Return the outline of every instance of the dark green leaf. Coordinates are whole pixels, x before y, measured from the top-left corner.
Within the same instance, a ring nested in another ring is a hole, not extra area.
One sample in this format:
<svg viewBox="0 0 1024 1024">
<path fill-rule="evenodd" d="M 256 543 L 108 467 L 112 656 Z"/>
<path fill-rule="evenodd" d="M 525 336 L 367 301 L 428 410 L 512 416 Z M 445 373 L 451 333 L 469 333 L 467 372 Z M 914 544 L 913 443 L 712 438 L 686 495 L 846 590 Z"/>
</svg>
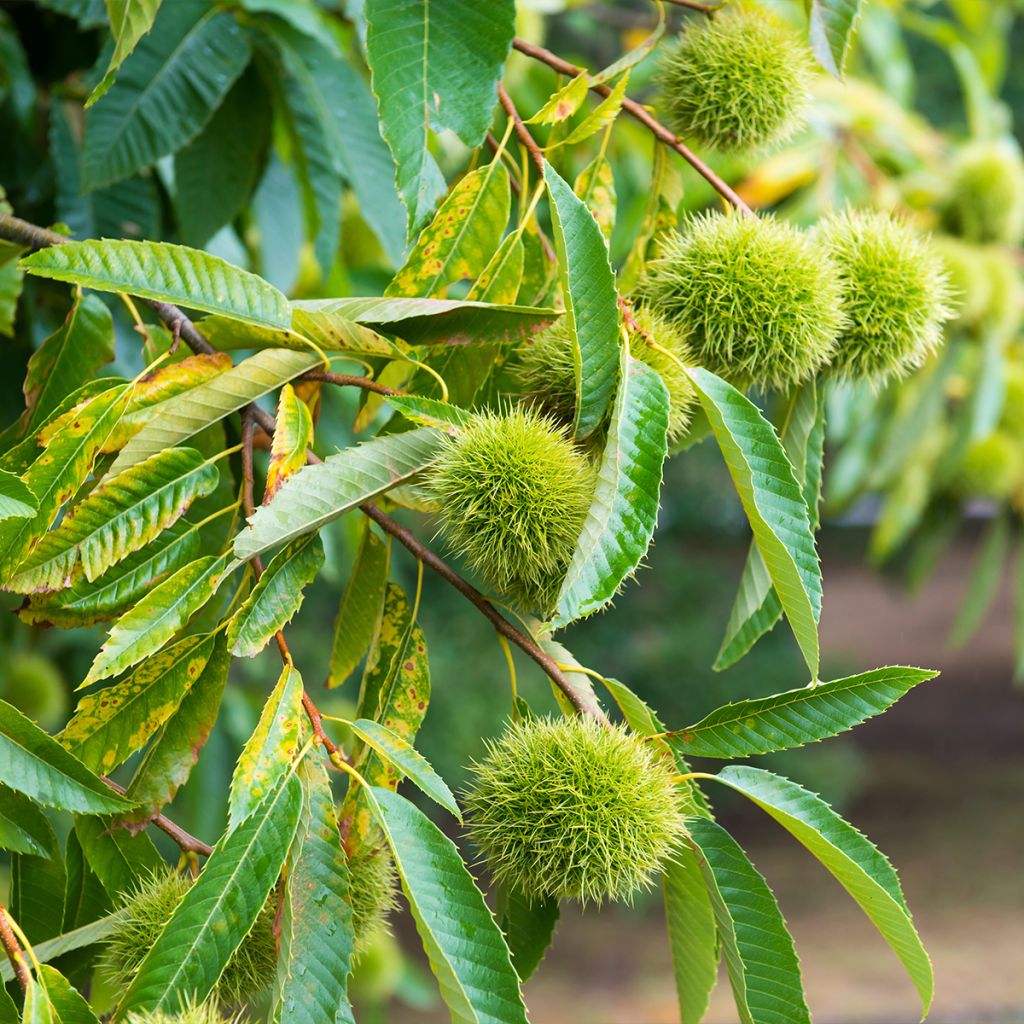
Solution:
<svg viewBox="0 0 1024 1024">
<path fill-rule="evenodd" d="M 551 897 L 531 899 L 516 890 L 504 890 L 499 893 L 498 904 L 498 920 L 510 952 L 513 966 L 521 982 L 525 982 L 537 969 L 551 943 L 560 916 L 559 901 Z"/>
<path fill-rule="evenodd" d="M 57 855 L 57 846 L 53 830 L 44 814 L 27 796 L 0 784 L 0 848 L 13 853 L 30 854 L 46 858 Z"/>
<path fill-rule="evenodd" d="M 9 904 L 13 915 L 27 935 L 29 942 L 34 945 L 60 933 L 64 909 L 63 903 L 66 884 L 66 871 L 64 862 L 59 856 L 46 858 L 33 855 L 15 854 L 10 860 Z"/>
<path fill-rule="evenodd" d="M 302 806 L 302 786 L 293 775 L 265 799 L 249 818 L 226 836 L 214 851 L 201 875 L 177 907 L 143 961 L 119 1008 L 119 1013 L 157 1011 L 176 1012 L 183 997 L 202 1000 L 209 994 L 236 948 L 250 930 L 278 878 L 297 826 Z"/>
<path fill-rule="evenodd" d="M 0 264 L 0 334 L 9 338 L 13 337 L 16 312 L 18 300 L 22 290 L 23 280 L 23 273 L 16 260 L 11 260 Z"/>
<path fill-rule="evenodd" d="M 704 1019 L 712 991 L 716 982 L 719 956 L 714 912 L 697 856 L 691 847 L 685 846 L 676 851 L 667 864 L 662 878 L 666 919 L 679 1007 L 680 1024 L 700 1024 Z"/>
<path fill-rule="evenodd" d="M 562 287 L 570 333 L 576 346 L 576 413 L 574 427 L 577 436 L 586 437 L 602 424 L 611 401 L 622 347 L 615 281 L 604 236 L 590 211 L 552 167 L 545 163 L 545 177 L 551 202 L 553 228 L 558 250 Z"/>
<path fill-rule="evenodd" d="M 409 801 L 388 789 L 373 786 L 366 792 L 390 847 L 421 938 L 444 999 L 455 1020 L 487 1024 L 526 1024 L 526 1013 L 509 950 L 493 918 L 453 843 Z"/>
<path fill-rule="evenodd" d="M 250 59 L 251 49 L 246 35 L 232 14 L 203 0 L 175 0 L 162 6 L 153 29 L 121 67 L 117 81 L 87 116 L 84 149 L 84 177 L 87 188 L 96 188 L 121 179 L 188 143 L 202 128 Z"/>
<path fill-rule="evenodd" d="M 765 881 L 730 835 L 716 823 L 704 817 L 690 821 L 690 832 L 714 911 L 726 965 L 742 1024 L 811 1024 L 805 1001 L 798 960 L 788 931 L 775 899 Z"/>
<path fill-rule="evenodd" d="M 113 900 L 163 868 L 165 864 L 145 831 L 134 836 L 119 828 L 108 818 L 78 817 L 75 823 L 75 830 L 87 863 L 96 874 L 108 895 Z"/>
<path fill-rule="evenodd" d="M 668 734 L 672 748 L 687 756 L 701 756 L 731 759 L 798 747 L 844 732 L 888 708 L 914 686 L 938 675 L 935 671 L 896 666 L 877 669 L 853 676 L 809 686 L 764 698 L 740 701 L 722 706 L 694 725 Z"/>
</svg>

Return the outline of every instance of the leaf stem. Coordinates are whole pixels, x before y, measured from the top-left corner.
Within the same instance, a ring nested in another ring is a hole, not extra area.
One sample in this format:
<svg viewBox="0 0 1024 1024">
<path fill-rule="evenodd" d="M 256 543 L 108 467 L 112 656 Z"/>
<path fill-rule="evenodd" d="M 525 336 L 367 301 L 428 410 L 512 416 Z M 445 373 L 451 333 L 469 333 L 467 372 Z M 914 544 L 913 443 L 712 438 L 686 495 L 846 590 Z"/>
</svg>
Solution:
<svg viewBox="0 0 1024 1024">
<path fill-rule="evenodd" d="M 26 990 L 31 981 L 31 977 L 23 950 L 17 939 L 11 926 L 12 922 L 4 906 L 0 903 L 0 941 L 9 960 L 22 990 Z"/>
<path fill-rule="evenodd" d="M 530 155 L 538 169 L 542 181 L 544 177 L 544 157 L 538 145 L 520 117 L 513 101 L 502 83 L 498 83 L 498 93 L 499 99 L 522 144 Z"/>
</svg>

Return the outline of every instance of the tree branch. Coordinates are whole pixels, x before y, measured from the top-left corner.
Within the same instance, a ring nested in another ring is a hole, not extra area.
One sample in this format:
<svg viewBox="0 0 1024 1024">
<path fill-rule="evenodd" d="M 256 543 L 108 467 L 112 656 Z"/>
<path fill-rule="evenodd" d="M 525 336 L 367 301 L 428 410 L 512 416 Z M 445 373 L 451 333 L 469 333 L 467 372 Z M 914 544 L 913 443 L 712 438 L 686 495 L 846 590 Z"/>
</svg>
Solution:
<svg viewBox="0 0 1024 1024">
<path fill-rule="evenodd" d="M 754 217 L 753 211 L 737 193 L 676 136 L 650 114 L 642 105 L 626 97 L 622 103 L 622 109 L 650 130 L 654 137 L 684 158 L 718 193 L 743 214 Z M 525 55 L 535 59 L 562 74 L 573 76 L 583 74 L 585 70 L 564 60 L 545 48 L 528 42 L 517 37 L 513 42 L 514 48 Z M 612 90 L 605 84 L 591 84 L 589 88 L 603 97 L 609 96 Z"/>
<path fill-rule="evenodd" d="M 545 164 L 543 155 L 538 145 L 525 125 L 519 115 L 513 101 L 502 83 L 498 83 L 498 94 L 501 104 L 509 118 L 513 123 L 517 135 L 537 167 L 542 181 L 544 178 L 544 170 Z"/>
<path fill-rule="evenodd" d="M 201 840 L 189 833 L 162 814 L 157 814 L 150 822 L 163 831 L 186 853 L 193 853 L 208 857 L 212 854 L 213 848 Z M 112 790 L 122 795 L 126 794 L 125 788 L 106 776 L 99 776 Z"/>
<path fill-rule="evenodd" d="M 9 960 L 22 990 L 26 990 L 31 982 L 31 977 L 22 948 L 12 930 L 7 914 L 6 908 L 0 903 L 0 941 Z"/>
<path fill-rule="evenodd" d="M 327 371 L 314 371 L 303 373 L 298 379 L 304 381 L 328 383 L 340 386 L 352 386 L 387 396 L 396 396 L 403 395 L 402 391 L 388 387 L 370 378 Z"/>
</svg>

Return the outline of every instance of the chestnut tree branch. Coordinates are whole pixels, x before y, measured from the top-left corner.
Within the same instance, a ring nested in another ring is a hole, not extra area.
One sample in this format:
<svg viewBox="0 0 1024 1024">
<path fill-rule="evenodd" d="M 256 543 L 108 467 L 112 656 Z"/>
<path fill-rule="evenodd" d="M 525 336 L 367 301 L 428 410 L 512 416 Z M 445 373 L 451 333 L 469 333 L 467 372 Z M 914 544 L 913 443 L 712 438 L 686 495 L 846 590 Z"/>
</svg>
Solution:
<svg viewBox="0 0 1024 1024">
<path fill-rule="evenodd" d="M 186 853 L 198 854 L 208 858 L 212 854 L 213 848 L 201 840 L 189 833 L 162 814 L 157 814 L 150 822 L 163 831 Z M 100 776 L 103 782 L 116 792 L 122 795 L 126 792 L 124 787 L 105 776 Z"/>
</svg>

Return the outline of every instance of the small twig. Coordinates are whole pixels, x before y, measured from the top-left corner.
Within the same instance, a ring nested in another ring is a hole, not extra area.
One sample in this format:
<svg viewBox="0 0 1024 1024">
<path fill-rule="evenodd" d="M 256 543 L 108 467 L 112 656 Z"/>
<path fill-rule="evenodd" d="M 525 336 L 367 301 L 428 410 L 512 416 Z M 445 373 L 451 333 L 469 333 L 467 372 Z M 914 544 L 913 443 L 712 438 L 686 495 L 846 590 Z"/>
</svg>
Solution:
<svg viewBox="0 0 1024 1024">
<path fill-rule="evenodd" d="M 301 375 L 298 379 L 304 381 L 328 383 L 340 386 L 352 386 L 387 396 L 400 396 L 403 392 L 379 383 L 371 378 L 326 371 L 310 371 Z"/>
<path fill-rule="evenodd" d="M 701 13 L 710 18 L 723 4 L 711 5 L 699 2 L 699 0 L 666 0 L 668 2 L 681 7 Z"/>
<path fill-rule="evenodd" d="M 622 102 L 622 109 L 650 130 L 654 137 L 679 154 L 726 200 L 745 215 L 753 217 L 754 213 L 742 198 L 676 136 L 650 114 L 642 105 L 626 97 Z M 583 69 L 564 60 L 545 48 L 525 41 L 517 37 L 513 42 L 515 49 L 562 74 L 573 76 L 583 73 Z M 590 88 L 603 97 L 609 96 L 612 90 L 605 84 L 591 84 Z"/>
<path fill-rule="evenodd" d="M 498 95 L 502 106 L 513 123 L 517 135 L 536 165 L 541 179 L 544 180 L 545 166 L 544 157 L 538 145 L 521 119 L 511 98 L 503 84 L 499 82 L 498 87 Z"/>
<path fill-rule="evenodd" d="M 197 854 L 208 857 L 212 854 L 213 848 L 201 840 L 189 833 L 162 814 L 157 814 L 150 822 L 163 831 L 186 853 Z M 112 789 L 123 796 L 126 789 L 106 776 L 100 776 L 103 781 Z"/>
<path fill-rule="evenodd" d="M 508 157 L 506 165 L 509 170 L 509 176 L 511 188 L 514 195 L 518 197 L 521 193 L 521 186 L 518 173 L 512 169 L 515 162 L 513 157 L 505 151 L 506 156 Z M 485 142 L 492 153 L 497 155 L 502 146 L 492 132 L 488 131 L 485 136 Z"/>
<path fill-rule="evenodd" d="M 22 990 L 26 990 L 31 982 L 31 976 L 24 952 L 11 927 L 7 914 L 6 908 L 0 903 L 0 941 L 9 960 Z"/>
</svg>

